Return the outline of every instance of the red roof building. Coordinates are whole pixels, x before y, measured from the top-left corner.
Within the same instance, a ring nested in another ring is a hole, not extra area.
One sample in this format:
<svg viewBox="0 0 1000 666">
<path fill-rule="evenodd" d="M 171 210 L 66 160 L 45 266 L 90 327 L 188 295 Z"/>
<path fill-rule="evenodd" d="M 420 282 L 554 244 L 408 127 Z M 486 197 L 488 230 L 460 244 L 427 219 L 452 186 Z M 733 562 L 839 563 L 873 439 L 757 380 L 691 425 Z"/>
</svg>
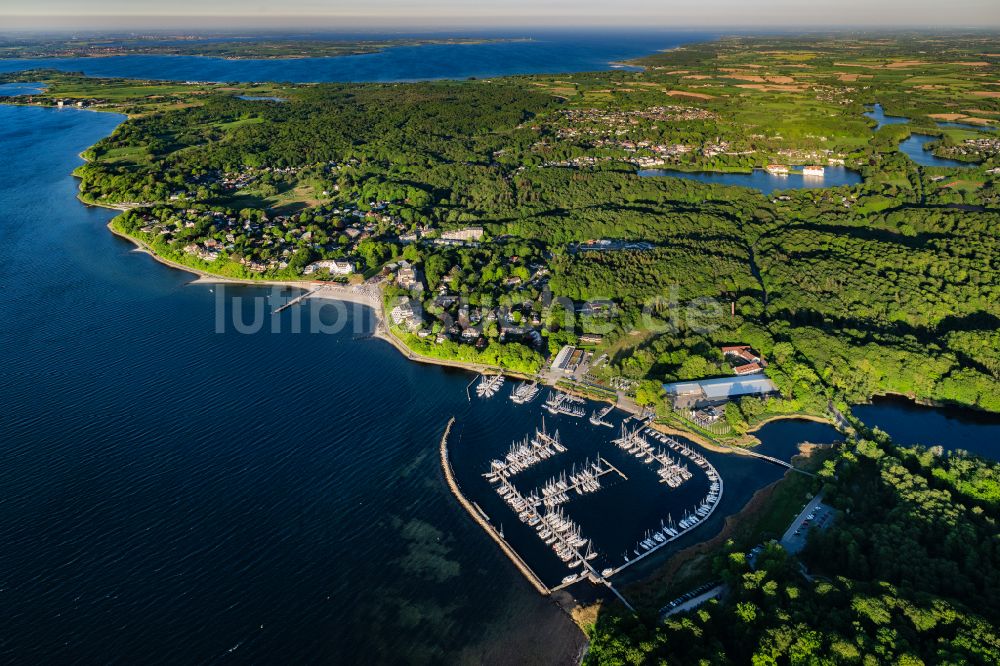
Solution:
<svg viewBox="0 0 1000 666">
<path fill-rule="evenodd" d="M 765 360 L 752 350 L 751 346 L 745 345 L 740 345 L 736 346 L 725 346 L 721 348 L 722 353 L 727 357 L 733 357 L 743 362 L 733 368 L 734 374 L 741 376 L 762 371 L 767 364 Z"/>
</svg>

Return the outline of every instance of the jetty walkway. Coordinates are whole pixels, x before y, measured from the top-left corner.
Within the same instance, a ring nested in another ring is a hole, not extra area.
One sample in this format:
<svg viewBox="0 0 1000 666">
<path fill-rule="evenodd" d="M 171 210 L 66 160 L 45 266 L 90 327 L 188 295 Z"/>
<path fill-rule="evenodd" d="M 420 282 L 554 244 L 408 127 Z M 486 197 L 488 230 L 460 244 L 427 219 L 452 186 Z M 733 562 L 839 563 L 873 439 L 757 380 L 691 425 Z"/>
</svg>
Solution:
<svg viewBox="0 0 1000 666">
<path fill-rule="evenodd" d="M 796 467 L 789 462 L 772 456 L 770 456 L 745 448 L 727 445 L 731 449 L 737 453 L 757 458 L 786 468 L 805 475 L 816 477 L 814 473 Z"/>
<path fill-rule="evenodd" d="M 272 314 L 277 314 L 291 307 L 304 301 L 324 287 L 317 287 L 298 296 L 275 309 Z"/>
</svg>

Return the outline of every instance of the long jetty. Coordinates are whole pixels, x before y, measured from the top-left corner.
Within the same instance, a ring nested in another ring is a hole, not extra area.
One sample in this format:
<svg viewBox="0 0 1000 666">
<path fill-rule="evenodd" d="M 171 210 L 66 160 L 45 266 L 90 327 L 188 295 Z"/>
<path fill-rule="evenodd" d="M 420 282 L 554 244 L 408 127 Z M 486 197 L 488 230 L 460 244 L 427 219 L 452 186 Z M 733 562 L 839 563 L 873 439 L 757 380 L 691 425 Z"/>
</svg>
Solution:
<svg viewBox="0 0 1000 666">
<path fill-rule="evenodd" d="M 277 314 L 299 303 L 303 302 L 311 296 L 322 289 L 322 287 L 316 287 L 303 293 L 275 309 L 272 314 Z"/>
<path fill-rule="evenodd" d="M 550 595 L 550 590 L 497 531 L 485 518 L 481 510 L 477 511 L 477 507 L 467 500 L 461 491 L 454 476 L 448 453 L 448 438 L 452 427 L 455 422 L 455 417 L 451 417 L 443 434 L 440 445 L 440 453 L 442 468 L 448 485 L 454 495 L 476 523 L 480 525 L 495 542 L 539 593 L 546 595 Z"/>
<path fill-rule="evenodd" d="M 739 454 L 757 458 L 786 468 L 805 475 L 814 477 L 817 476 L 813 473 L 796 467 L 789 462 L 781 459 L 754 451 L 746 448 L 729 445 L 730 449 Z"/>
</svg>

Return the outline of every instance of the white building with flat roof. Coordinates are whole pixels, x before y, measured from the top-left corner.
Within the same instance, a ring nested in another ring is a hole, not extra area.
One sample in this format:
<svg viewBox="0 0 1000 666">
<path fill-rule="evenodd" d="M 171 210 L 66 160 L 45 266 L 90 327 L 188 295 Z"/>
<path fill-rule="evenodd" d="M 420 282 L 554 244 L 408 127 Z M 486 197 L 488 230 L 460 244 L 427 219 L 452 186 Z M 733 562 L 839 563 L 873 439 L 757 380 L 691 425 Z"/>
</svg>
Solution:
<svg viewBox="0 0 1000 666">
<path fill-rule="evenodd" d="M 572 354 L 575 350 L 575 347 L 568 345 L 562 347 L 553 360 L 551 368 L 556 369 L 565 369 Z"/>
<path fill-rule="evenodd" d="M 771 380 L 765 376 L 757 375 L 755 376 L 731 377 L 664 384 L 664 389 L 676 408 L 692 408 L 721 403 L 737 398 L 748 396 L 761 397 L 779 392 Z"/>
</svg>

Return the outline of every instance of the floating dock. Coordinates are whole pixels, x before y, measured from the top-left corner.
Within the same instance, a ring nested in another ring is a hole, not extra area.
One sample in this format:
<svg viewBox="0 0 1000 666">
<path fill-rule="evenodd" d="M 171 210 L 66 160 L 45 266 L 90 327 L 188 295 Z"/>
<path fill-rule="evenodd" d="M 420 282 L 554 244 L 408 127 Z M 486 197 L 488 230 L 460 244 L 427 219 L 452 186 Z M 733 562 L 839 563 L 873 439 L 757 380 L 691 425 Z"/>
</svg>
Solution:
<svg viewBox="0 0 1000 666">
<path fill-rule="evenodd" d="M 578 418 L 584 416 L 586 412 L 584 405 L 586 400 L 560 391 L 554 393 L 550 393 L 543 407 L 550 413 L 554 415 L 561 414 Z"/>
<path fill-rule="evenodd" d="M 511 403 L 519 404 L 526 404 L 532 402 L 537 396 L 541 390 L 536 380 L 531 382 L 523 382 L 516 387 L 512 392 L 510 396 Z"/>
</svg>

